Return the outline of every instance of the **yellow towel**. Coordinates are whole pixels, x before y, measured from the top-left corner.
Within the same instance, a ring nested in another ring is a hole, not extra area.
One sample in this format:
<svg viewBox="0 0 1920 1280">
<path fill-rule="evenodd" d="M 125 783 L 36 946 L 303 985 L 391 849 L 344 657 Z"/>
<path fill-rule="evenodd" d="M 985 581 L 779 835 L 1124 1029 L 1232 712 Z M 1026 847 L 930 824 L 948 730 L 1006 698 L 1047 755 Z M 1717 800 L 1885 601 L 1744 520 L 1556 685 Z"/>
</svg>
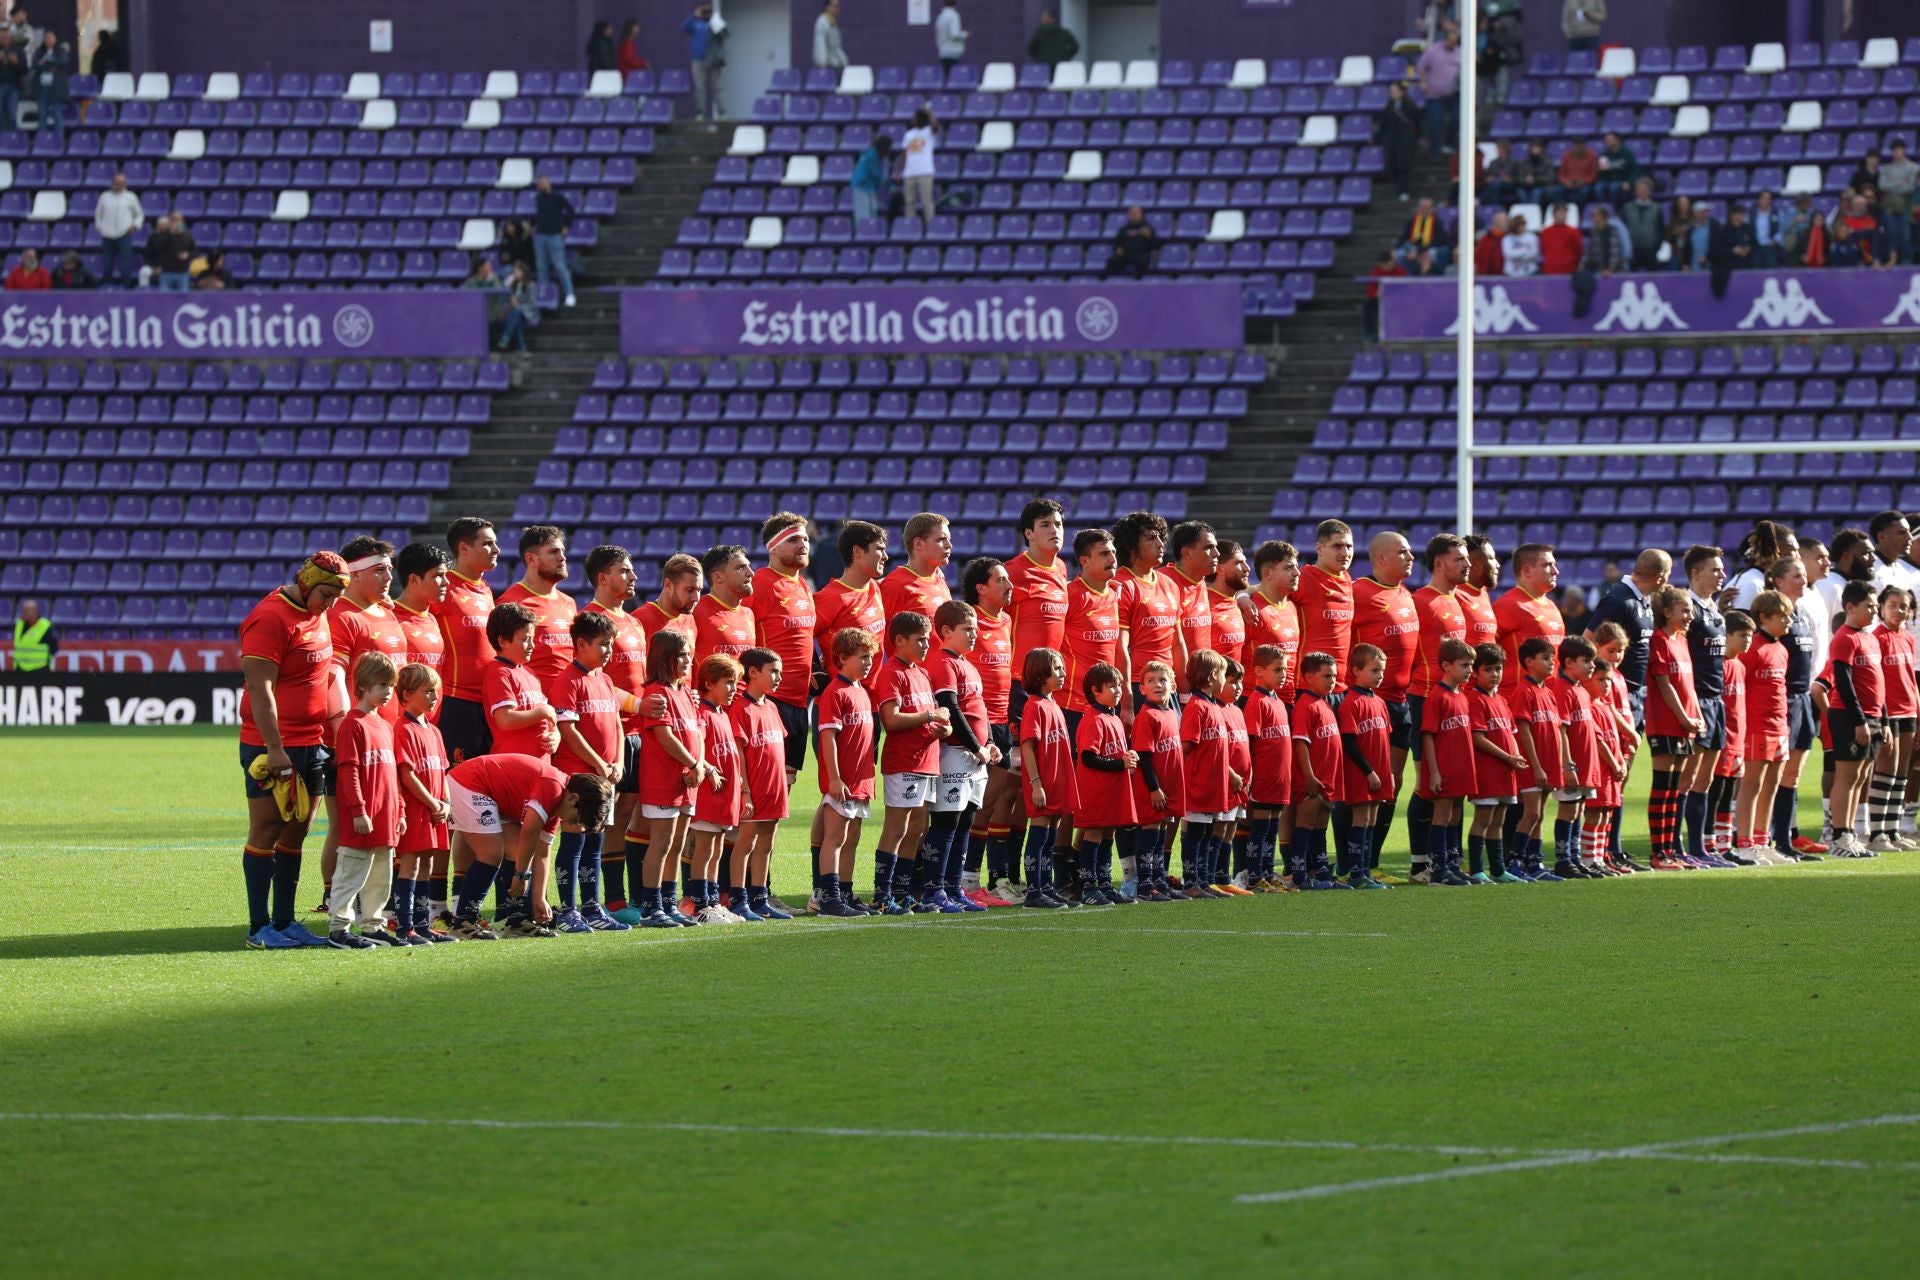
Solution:
<svg viewBox="0 0 1920 1280">
<path fill-rule="evenodd" d="M 283 821 L 306 821 L 311 813 L 311 797 L 303 778 L 296 772 L 283 778 L 270 776 L 267 754 L 263 754 L 253 760 L 247 771 L 256 783 L 270 789 Z"/>
</svg>

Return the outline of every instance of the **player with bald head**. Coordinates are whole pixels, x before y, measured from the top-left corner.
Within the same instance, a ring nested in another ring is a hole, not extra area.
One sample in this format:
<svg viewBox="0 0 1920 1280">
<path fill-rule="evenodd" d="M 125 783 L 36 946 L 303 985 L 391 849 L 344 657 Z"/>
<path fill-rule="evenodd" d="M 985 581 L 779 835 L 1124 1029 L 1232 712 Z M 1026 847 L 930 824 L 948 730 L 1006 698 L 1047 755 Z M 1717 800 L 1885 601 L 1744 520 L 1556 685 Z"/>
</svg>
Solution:
<svg viewBox="0 0 1920 1280">
<path fill-rule="evenodd" d="M 1586 638 L 1592 642 L 1599 628 L 1609 622 L 1619 625 L 1626 634 L 1627 644 L 1617 669 L 1627 684 L 1636 728 L 1643 728 L 1648 665 L 1652 637 L 1658 629 L 1651 600 L 1653 592 L 1668 582 L 1672 569 L 1672 556 L 1660 548 L 1647 548 L 1638 554 L 1631 574 L 1609 588 L 1587 619 Z"/>
<path fill-rule="evenodd" d="M 1408 539 L 1397 531 L 1380 531 L 1368 543 L 1369 576 L 1353 581 L 1352 643 L 1373 645 L 1386 655 L 1385 673 L 1373 692 L 1386 704 L 1390 726 L 1389 766 L 1394 779 L 1393 794 L 1397 795 L 1407 756 L 1421 729 L 1409 703 L 1409 690 L 1420 645 L 1420 625 L 1412 593 L 1406 585 L 1415 560 Z M 1371 849 L 1376 862 L 1395 813 L 1396 801 L 1389 799 L 1378 803 Z M 1416 844 L 1413 855 L 1417 861 L 1425 850 Z"/>
</svg>

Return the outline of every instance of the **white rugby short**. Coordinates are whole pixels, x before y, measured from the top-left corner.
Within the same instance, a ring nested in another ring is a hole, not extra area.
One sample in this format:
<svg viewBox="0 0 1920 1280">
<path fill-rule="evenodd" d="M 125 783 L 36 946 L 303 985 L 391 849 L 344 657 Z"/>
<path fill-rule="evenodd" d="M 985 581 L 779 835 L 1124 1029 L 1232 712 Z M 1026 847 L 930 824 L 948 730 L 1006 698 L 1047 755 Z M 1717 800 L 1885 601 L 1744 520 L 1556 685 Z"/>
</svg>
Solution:
<svg viewBox="0 0 1920 1280">
<path fill-rule="evenodd" d="M 884 802 L 888 809 L 900 808 L 909 809 L 928 806 L 932 801 L 937 780 L 936 775 L 923 773 L 896 773 L 884 775 Z"/>
</svg>

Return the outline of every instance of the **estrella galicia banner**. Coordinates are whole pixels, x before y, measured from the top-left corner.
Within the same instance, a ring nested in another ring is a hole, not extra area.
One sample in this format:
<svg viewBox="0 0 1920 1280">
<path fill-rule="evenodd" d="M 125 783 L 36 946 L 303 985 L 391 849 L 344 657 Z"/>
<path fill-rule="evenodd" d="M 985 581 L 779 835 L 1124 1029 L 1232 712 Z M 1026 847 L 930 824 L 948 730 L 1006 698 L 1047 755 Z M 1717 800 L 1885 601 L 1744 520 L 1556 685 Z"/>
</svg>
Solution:
<svg viewBox="0 0 1920 1280">
<path fill-rule="evenodd" d="M 1227 282 L 1107 282 L 1098 284 L 931 285 L 633 289 L 621 291 L 622 353 L 637 355 L 759 355 L 993 353 L 1152 348 L 1238 348 L 1245 340 L 1238 284 Z"/>
<path fill-rule="evenodd" d="M 1634 339 L 1656 334 L 1755 335 L 1787 331 L 1795 333 L 1909 331 L 1920 326 L 1920 270 L 1825 269 L 1792 271 L 1749 270 L 1731 273 L 1723 296 L 1714 297 L 1709 274 L 1701 273 L 1632 274 L 1598 278 L 1584 314 L 1575 314 L 1577 297 L 1570 276 L 1497 277 L 1475 280 L 1474 330 L 1478 340 L 1519 340 L 1561 337 Z M 1455 337 L 1458 311 L 1457 280 L 1386 280 L 1381 291 L 1381 338 L 1387 342 L 1437 341 Z"/>
<path fill-rule="evenodd" d="M 0 302 L 0 358 L 27 357 L 173 358 L 414 356 L 441 357 L 480 355 L 487 350 L 486 297 L 473 290 L 419 290 L 415 291 L 205 291 L 192 293 L 95 291 L 14 292 Z"/>
</svg>

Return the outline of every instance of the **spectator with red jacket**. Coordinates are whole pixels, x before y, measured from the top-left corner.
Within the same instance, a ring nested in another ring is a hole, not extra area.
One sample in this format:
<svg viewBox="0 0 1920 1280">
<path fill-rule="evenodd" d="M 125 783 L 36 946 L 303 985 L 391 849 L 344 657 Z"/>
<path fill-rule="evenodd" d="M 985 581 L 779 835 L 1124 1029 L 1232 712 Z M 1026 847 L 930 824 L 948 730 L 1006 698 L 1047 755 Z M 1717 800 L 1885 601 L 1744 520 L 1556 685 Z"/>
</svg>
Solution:
<svg viewBox="0 0 1920 1280">
<path fill-rule="evenodd" d="M 1540 249 L 1540 275 L 1571 275 L 1578 267 L 1584 254 L 1585 246 L 1582 232 L 1572 224 L 1565 203 L 1555 203 L 1551 209 L 1551 223 L 1539 233 Z"/>
<path fill-rule="evenodd" d="M 4 288 L 9 291 L 51 290 L 52 286 L 51 274 L 40 263 L 38 254 L 33 248 L 23 250 L 18 264 L 6 274 Z"/>
</svg>

